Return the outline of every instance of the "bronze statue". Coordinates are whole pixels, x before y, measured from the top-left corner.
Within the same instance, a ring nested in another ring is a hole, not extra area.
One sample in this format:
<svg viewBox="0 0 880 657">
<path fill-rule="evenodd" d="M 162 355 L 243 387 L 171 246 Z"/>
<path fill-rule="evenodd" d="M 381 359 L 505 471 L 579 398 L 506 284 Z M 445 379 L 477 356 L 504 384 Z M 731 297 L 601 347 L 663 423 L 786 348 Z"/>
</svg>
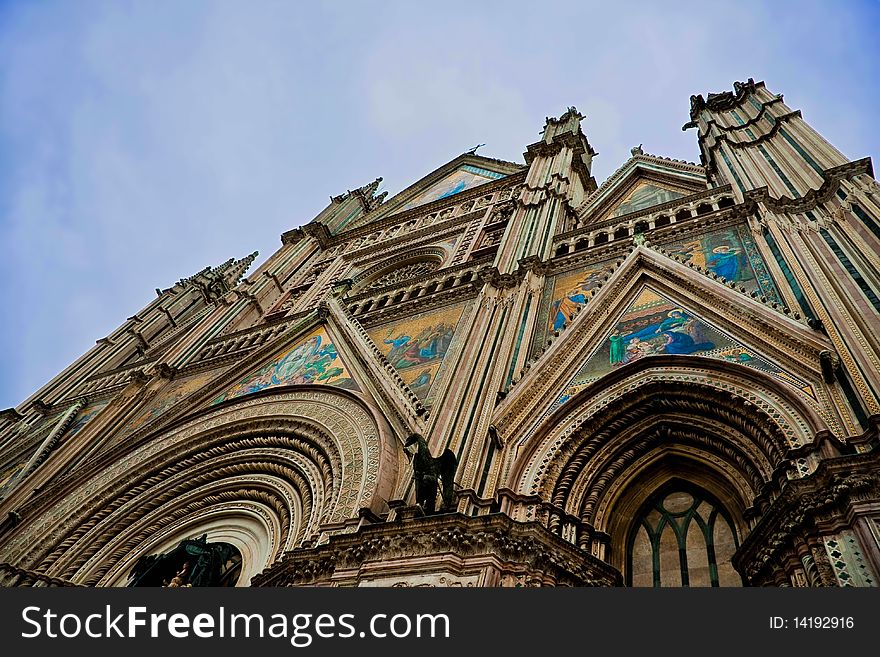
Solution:
<svg viewBox="0 0 880 657">
<path fill-rule="evenodd" d="M 208 543 L 206 533 L 198 538 L 182 540 L 176 547 L 166 553 L 143 556 L 136 562 L 127 585 L 131 587 L 150 586 L 185 587 L 224 586 L 235 583 L 233 578 L 237 576 L 240 561 L 234 547 L 225 543 Z"/>
<path fill-rule="evenodd" d="M 451 510 L 454 504 L 454 479 L 457 466 L 457 459 L 454 453 L 447 448 L 440 457 L 433 457 L 428 449 L 427 442 L 421 434 L 412 433 L 405 442 L 406 448 L 417 444 L 417 450 L 413 459 L 413 466 L 416 491 L 416 502 L 421 505 L 426 514 L 435 513 L 435 509 L 438 486 L 438 479 L 442 486 L 442 503 L 441 512 Z"/>
</svg>

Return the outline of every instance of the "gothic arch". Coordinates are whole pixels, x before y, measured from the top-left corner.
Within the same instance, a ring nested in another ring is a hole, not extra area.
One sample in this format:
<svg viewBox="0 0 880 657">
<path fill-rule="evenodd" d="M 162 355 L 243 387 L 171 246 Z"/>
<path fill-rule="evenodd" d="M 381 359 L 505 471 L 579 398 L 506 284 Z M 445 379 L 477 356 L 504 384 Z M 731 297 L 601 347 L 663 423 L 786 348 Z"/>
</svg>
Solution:
<svg viewBox="0 0 880 657">
<path fill-rule="evenodd" d="M 352 294 L 360 293 L 372 289 L 378 289 L 396 284 L 412 278 L 432 273 L 440 269 L 451 254 L 440 245 L 406 251 L 365 270 L 354 277 L 353 282 Z"/>
<path fill-rule="evenodd" d="M 379 512 L 397 480 L 398 448 L 386 424 L 363 402 L 347 391 L 307 386 L 275 389 L 228 402 L 192 415 L 129 446 L 118 446 L 63 483 L 63 490 L 51 491 L 5 545 L 0 559 L 78 583 L 94 585 L 122 585 L 138 557 L 162 551 L 182 540 L 207 532 L 210 540 L 231 542 L 243 555 L 244 582 L 280 557 L 286 550 L 323 541 L 329 525 L 340 527 L 366 507 Z"/>
<path fill-rule="evenodd" d="M 790 449 L 812 442 L 816 433 L 826 428 L 816 412 L 801 401 L 798 395 L 762 372 L 701 358 L 659 357 L 627 365 L 586 389 L 545 418 L 529 437 L 518 443 L 518 457 L 509 464 L 509 487 L 521 495 L 538 496 L 544 503 L 520 514 L 522 520 L 540 518 L 552 529 L 623 571 L 625 567 L 624 550 L 634 517 L 650 496 L 672 479 L 683 479 L 719 500 L 732 519 L 739 541 L 747 534 L 751 519 L 771 502 L 767 498 L 768 481 L 789 475 L 791 463 L 786 459 Z"/>
</svg>

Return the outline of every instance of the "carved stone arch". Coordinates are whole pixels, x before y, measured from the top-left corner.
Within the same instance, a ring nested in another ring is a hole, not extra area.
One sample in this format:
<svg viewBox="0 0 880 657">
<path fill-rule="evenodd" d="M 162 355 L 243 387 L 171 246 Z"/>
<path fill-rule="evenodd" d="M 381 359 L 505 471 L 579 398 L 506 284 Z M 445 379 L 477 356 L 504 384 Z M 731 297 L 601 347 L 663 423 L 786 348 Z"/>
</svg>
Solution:
<svg viewBox="0 0 880 657">
<path fill-rule="evenodd" d="M 353 279 L 352 294 L 361 293 L 367 291 L 391 286 L 407 280 L 430 274 L 441 268 L 448 259 L 450 255 L 443 246 L 437 245 L 407 251 L 377 264 L 356 275 Z"/>
<path fill-rule="evenodd" d="M 348 520 L 356 522 L 363 507 L 381 513 L 396 483 L 400 449 L 383 419 L 350 392 L 314 386 L 270 390 L 228 402 L 188 417 L 130 446 L 118 446 L 72 477 L 61 490 L 47 491 L 3 547 L 0 560 L 75 582 L 96 585 L 123 585 L 135 561 L 142 555 L 159 553 L 183 539 L 209 532 L 209 540 L 229 542 L 241 551 L 248 578 L 262 570 L 290 549 L 326 540 L 328 531 L 341 531 Z"/>
<path fill-rule="evenodd" d="M 810 444 L 820 432 L 830 433 L 827 424 L 816 409 L 786 385 L 763 372 L 731 363 L 693 356 L 653 356 L 625 366 L 603 377 L 583 390 L 576 396 L 543 417 L 516 444 L 516 450 L 509 450 L 503 477 L 508 487 L 526 494 L 537 494 L 538 481 L 544 478 L 544 472 L 552 455 L 570 441 L 573 434 L 590 421 L 605 407 L 619 399 L 630 396 L 641 387 L 657 384 L 695 385 L 704 387 L 708 394 L 734 399 L 739 404 L 767 415 L 785 438 L 786 449 Z"/>
<path fill-rule="evenodd" d="M 754 409 L 747 412 L 736 401 L 716 394 L 710 389 L 698 384 L 655 381 L 636 389 L 603 408 L 579 428 L 550 458 L 535 492 L 567 512 L 595 525 L 603 497 L 613 482 L 634 467 L 641 467 L 646 456 L 676 448 L 702 458 L 733 479 L 741 481 L 753 498 L 760 494 L 761 487 L 784 460 L 787 447 L 783 434 L 768 415 Z"/>
<path fill-rule="evenodd" d="M 732 520 L 740 542 L 749 531 L 751 520 L 769 506 L 768 483 L 780 477 L 797 476 L 788 457 L 790 450 L 808 443 L 825 427 L 817 413 L 801 402 L 800 397 L 763 373 L 701 358 L 661 357 L 628 365 L 584 390 L 542 420 L 530 436 L 520 441 L 508 472 L 509 488 L 519 494 L 542 500 L 541 505 L 526 505 L 518 509 L 518 520 L 542 520 L 551 529 L 622 570 L 625 565 L 623 552 L 634 515 L 656 490 L 674 477 L 689 482 L 720 501 Z"/>
</svg>

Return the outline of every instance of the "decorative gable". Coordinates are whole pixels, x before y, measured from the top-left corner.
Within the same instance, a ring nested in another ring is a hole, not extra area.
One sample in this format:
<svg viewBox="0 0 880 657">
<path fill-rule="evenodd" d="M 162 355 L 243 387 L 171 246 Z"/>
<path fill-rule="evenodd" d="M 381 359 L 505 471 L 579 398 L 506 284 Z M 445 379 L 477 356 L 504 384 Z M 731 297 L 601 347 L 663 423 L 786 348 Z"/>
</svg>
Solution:
<svg viewBox="0 0 880 657">
<path fill-rule="evenodd" d="M 471 165 L 462 165 L 457 169 L 429 187 L 418 193 L 399 209 L 402 211 L 434 201 L 452 196 L 468 189 L 505 177 L 504 174 L 499 173 Z"/>
<path fill-rule="evenodd" d="M 814 398 L 816 394 L 809 383 L 771 363 L 746 345 L 702 319 L 695 313 L 649 287 L 644 287 L 617 320 L 569 382 L 556 405 L 562 404 L 593 381 L 617 368 L 644 358 L 660 355 L 697 355 L 745 365 L 769 373 Z"/>
<path fill-rule="evenodd" d="M 706 190 L 705 172 L 701 166 L 690 163 L 656 156 L 634 149 L 634 155 L 594 191 L 577 210 L 579 226 L 637 212 Z"/>
<path fill-rule="evenodd" d="M 685 193 L 660 184 L 644 181 L 640 181 L 618 205 L 608 213 L 607 217 L 615 217 L 631 213 L 683 197 Z"/>
<path fill-rule="evenodd" d="M 361 390 L 351 377 L 336 348 L 323 326 L 319 326 L 302 339 L 280 351 L 266 364 L 249 374 L 212 401 L 212 405 L 230 399 L 254 393 L 274 386 L 304 384 L 323 384 L 353 390 Z"/>
</svg>

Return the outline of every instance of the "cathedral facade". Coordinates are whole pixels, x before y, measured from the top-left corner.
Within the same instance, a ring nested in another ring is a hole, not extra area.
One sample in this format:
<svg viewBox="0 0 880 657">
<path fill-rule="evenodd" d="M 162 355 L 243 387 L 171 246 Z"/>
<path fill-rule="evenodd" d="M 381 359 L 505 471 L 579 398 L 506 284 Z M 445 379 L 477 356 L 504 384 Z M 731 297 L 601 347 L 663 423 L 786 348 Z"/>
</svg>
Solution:
<svg viewBox="0 0 880 657">
<path fill-rule="evenodd" d="M 699 142 L 700 164 L 651 155 L 640 148 L 600 186 L 590 172 L 594 155 L 575 108 L 547 120 L 540 140 L 526 147 L 523 164 L 464 153 L 391 198 L 377 192 L 380 180 L 336 197 L 313 221 L 282 234 L 280 249 L 248 275 L 256 254 L 205 269 L 167 289 L 27 400 L 0 413 L 0 585 L 15 586 L 877 586 L 880 569 L 880 196 L 870 159 L 848 160 L 761 82 L 748 81 L 727 92 L 692 97 L 688 124 Z"/>
</svg>

